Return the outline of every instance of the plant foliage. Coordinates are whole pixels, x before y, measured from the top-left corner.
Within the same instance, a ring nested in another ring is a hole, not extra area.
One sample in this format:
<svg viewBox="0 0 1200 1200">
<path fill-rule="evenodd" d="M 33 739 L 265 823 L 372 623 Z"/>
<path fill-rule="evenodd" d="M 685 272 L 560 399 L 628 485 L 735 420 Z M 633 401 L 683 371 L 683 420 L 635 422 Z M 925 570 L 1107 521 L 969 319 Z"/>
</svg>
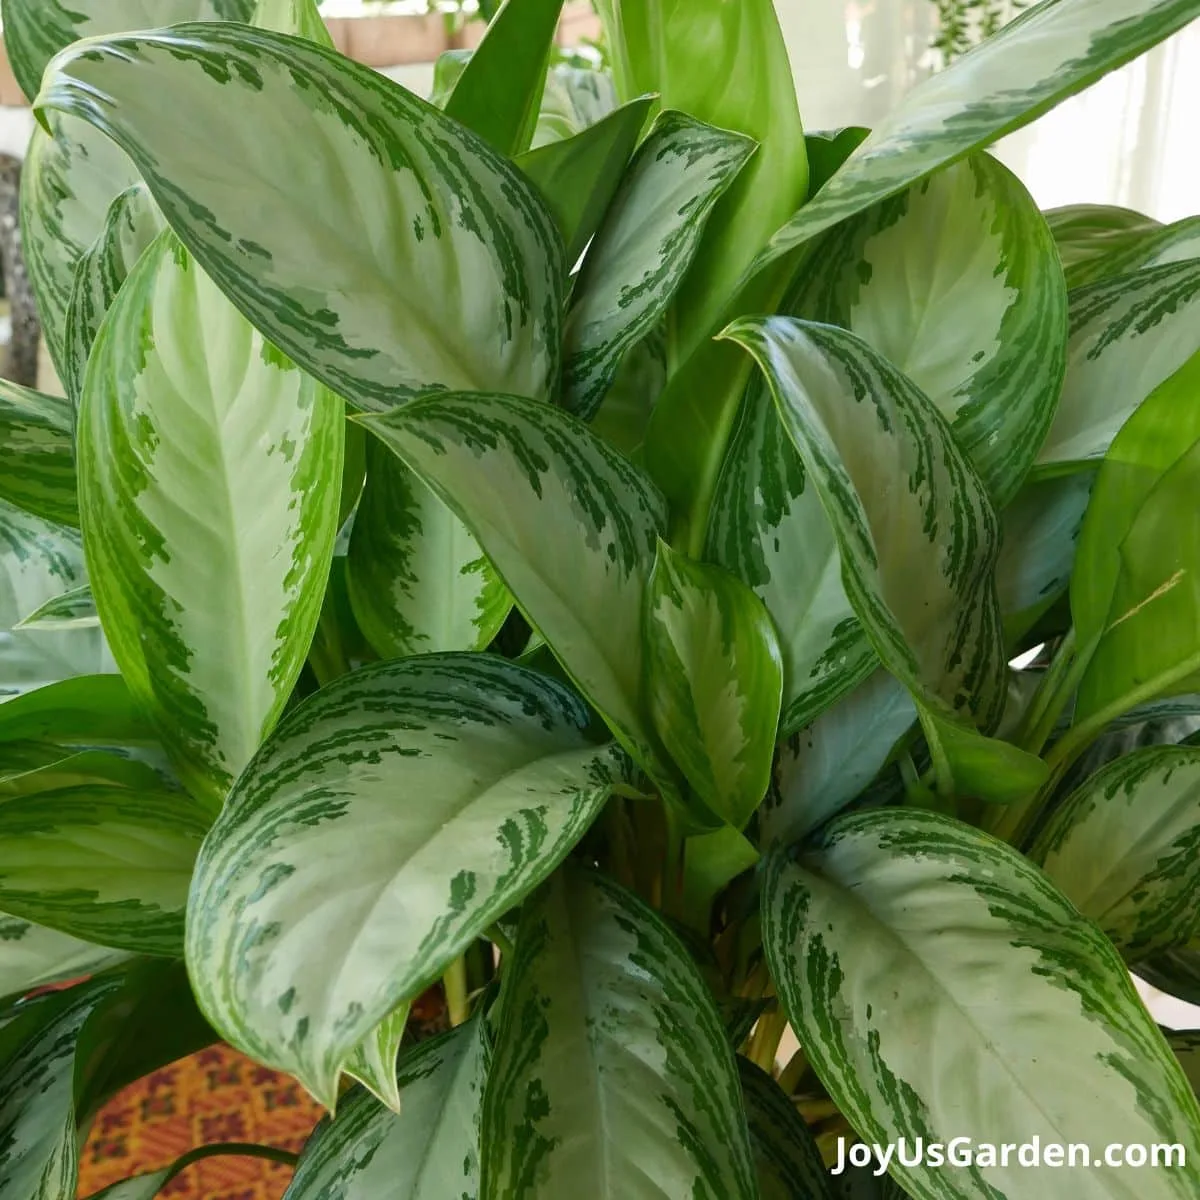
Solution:
<svg viewBox="0 0 1200 1200">
<path fill-rule="evenodd" d="M 23 232 L 63 396 L 0 388 L 0 1200 L 75 1200 L 79 1135 L 117 1088 L 218 1038 L 295 1077 L 329 1110 L 300 1157 L 287 1200 L 599 1200 L 1076 1197 L 1182 1200 L 1200 1194 L 1195 1038 L 1165 1038 L 1137 996 L 1130 970 L 1185 999 L 1200 997 L 1200 428 L 1200 263 L 1196 228 L 1095 205 L 1045 213 L 986 147 L 1188 24 L 1200 0 L 1044 0 L 913 91 L 877 129 L 805 134 L 770 0 L 601 0 L 612 75 L 555 59 L 559 0 L 506 0 L 477 52 L 440 63 L 433 104 L 337 54 L 311 0 L 161 0 L 150 32 L 141 0 L 3 0 L 9 56 L 39 120 L 25 173 Z M 1177 1146 L 1184 1161 L 1142 1171 L 891 1158 L 888 1179 L 838 1171 L 846 1138 L 871 1142 Z M 214 1145 L 104 1194 L 111 1200 L 150 1200 L 197 1156 L 274 1149 Z M 447 1032 L 419 1041 L 407 1014 L 431 987 L 445 997 Z"/>
</svg>

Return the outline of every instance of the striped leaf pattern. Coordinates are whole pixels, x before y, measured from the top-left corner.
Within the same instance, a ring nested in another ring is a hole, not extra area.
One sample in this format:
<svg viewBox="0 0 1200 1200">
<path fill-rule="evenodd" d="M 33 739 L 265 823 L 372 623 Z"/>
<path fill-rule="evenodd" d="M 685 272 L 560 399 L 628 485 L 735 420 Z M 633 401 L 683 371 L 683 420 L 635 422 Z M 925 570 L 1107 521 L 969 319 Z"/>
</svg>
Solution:
<svg viewBox="0 0 1200 1200">
<path fill-rule="evenodd" d="M 524 905 L 513 958 L 507 966 L 495 1048 L 483 1102 L 480 1200 L 548 1199 L 580 1192 L 591 1200 L 704 1196 L 750 1200 L 757 1191 L 736 1069 L 717 1009 L 693 960 L 656 914 L 607 877 L 582 869 L 563 869 Z"/>
<path fill-rule="evenodd" d="M 82 1030 L 98 1004 L 114 989 L 111 983 L 94 983 L 34 1002 L 0 1030 L 0 1200 L 67 1200 L 75 1195 L 78 1166 L 78 1150 L 75 1107 L 76 1046 Z"/>
<path fill-rule="evenodd" d="M 755 151 L 755 142 L 738 134 L 714 128 L 678 111 L 663 112 L 629 167 L 588 252 L 574 288 L 565 328 L 566 360 L 563 385 L 565 406 L 587 420 L 597 411 L 625 353 L 654 327 L 663 315 L 697 252 L 708 216 Z"/>
<path fill-rule="evenodd" d="M 176 956 L 182 951 L 184 911 L 193 864 L 210 823 L 189 799 L 179 794 L 94 785 L 46 792 L 0 802 L 0 910 L 97 944 L 142 953 Z"/>
<path fill-rule="evenodd" d="M 1108 205 L 1076 204 L 1048 210 L 1044 214 L 1053 236 L 1069 283 L 1072 287 L 1079 272 L 1089 270 L 1092 263 L 1140 241 L 1141 237 L 1163 227 L 1160 222 L 1128 208 Z"/>
<path fill-rule="evenodd" d="M 645 623 L 645 645 L 648 701 L 654 726 L 668 752 L 707 809 L 738 830 L 744 827 L 762 800 L 769 782 L 782 690 L 782 663 L 777 637 L 766 609 L 753 593 L 723 568 L 694 562 L 660 541 L 650 582 Z"/>
<path fill-rule="evenodd" d="M 1192 1196 L 1200 1178 L 1200 1112 L 1182 1073 L 1136 993 L 1117 952 L 1094 924 L 1083 918 L 1036 867 L 1005 845 L 937 813 L 891 809 L 847 815 L 827 827 L 796 862 L 779 853 L 768 865 L 763 898 L 763 943 L 784 1007 L 814 1068 L 860 1137 L 880 1144 L 918 1137 L 945 1144 L 968 1128 L 976 1141 L 1061 1143 L 1182 1144 L 1189 1164 L 1180 1170 L 1139 1172 L 1134 1187 L 1142 1200 Z M 891 1171 L 909 1192 L 923 1200 L 1016 1200 L 1060 1187 L 1061 1172 L 1023 1168 L 1011 1163 L 950 1169 L 892 1164 Z M 1079 1167 L 1071 1172 L 1071 1195 L 1100 1198 L 1123 1194 L 1112 1169 Z"/>
<path fill-rule="evenodd" d="M 1200 347 L 1200 261 L 1185 261 L 1107 280 L 1071 293 L 1068 356 L 1065 383 L 1056 416 L 1038 458 L 1038 469 L 1042 474 L 1066 471 L 1078 464 L 1103 457 L 1119 428 L 1149 394 L 1181 367 Z"/>
<path fill-rule="evenodd" d="M 532 144 L 533 150 L 575 136 L 601 121 L 617 108 L 618 103 L 612 78 L 607 72 L 563 63 L 551 65 L 548 73 Z M 453 55 L 464 53 L 451 51 L 441 57 L 439 64 Z"/>
<path fill-rule="evenodd" d="M 942 71 L 927 78 L 905 95 L 814 199 L 776 234 L 755 265 L 771 263 L 821 232 L 923 178 L 927 174 L 1029 123 L 1052 107 L 1171 35 L 1200 13 L 1198 0 L 1056 0 L 1032 8 Z"/>
<path fill-rule="evenodd" d="M 27 513 L 0 499 L 0 695 L 13 695 L 72 677 L 115 670 L 112 659 L 99 628 L 59 630 L 19 630 L 15 626 L 45 603 L 82 584 L 86 579 L 80 533 Z M 4 716 L 0 714 L 0 727 L 4 726 Z"/>
<path fill-rule="evenodd" d="M 88 357 L 102 321 L 136 262 L 164 227 L 162 216 L 144 185 L 138 184 L 121 193 L 111 203 L 104 226 L 96 240 L 80 258 L 75 273 L 71 296 L 65 318 L 63 382 L 69 395 L 77 401 L 81 393 Z"/>
<path fill-rule="evenodd" d="M 97 608 L 127 683 L 152 719 L 189 788 L 215 806 L 276 721 L 302 668 L 320 611 L 336 531 L 344 422 L 342 402 L 299 370 L 249 325 L 168 232 L 140 260 L 109 313 L 91 355 L 80 409 L 79 462 L 85 540 Z"/>
<path fill-rule="evenodd" d="M 43 394 L 0 380 L 0 497 L 27 512 L 51 522 L 78 527 L 79 521 L 73 449 L 73 421 L 70 403 L 62 398 Z"/>
<path fill-rule="evenodd" d="M 810 485 L 801 457 L 787 435 L 765 380 L 756 373 L 747 389 L 742 410 L 719 480 L 708 524 L 706 557 L 724 567 L 753 589 L 766 606 L 778 633 L 785 670 L 780 734 L 789 736 L 810 722 L 873 671 L 879 661 L 843 589 L 838 542 L 816 488 Z"/>
<path fill-rule="evenodd" d="M 87 976 L 119 963 L 128 957 L 127 952 L 94 944 L 5 913 L 0 913 L 0 1000 L 24 995 L 35 989 Z"/>
<path fill-rule="evenodd" d="M 364 1090 L 349 1096 L 335 1119 L 323 1122 L 306 1146 L 284 1200 L 475 1200 L 478 1186 L 478 1126 L 486 1063 L 486 1035 L 479 1021 L 473 1021 L 444 1036 L 415 1046 L 399 1063 L 397 1085 L 403 1099 L 399 1116 L 385 1110 Z"/>
<path fill-rule="evenodd" d="M 259 1060 L 292 1073 L 327 1107 L 333 1108 L 340 1073 L 357 1045 L 387 1016 L 434 981 L 458 954 L 547 874 L 584 833 L 607 797 L 615 752 L 586 740 L 587 708 L 560 684 L 499 659 L 473 654 L 424 656 L 367 666 L 326 686 L 289 715 L 237 782 L 199 857 L 189 902 L 186 958 L 200 1005 L 223 1036 Z"/>
<path fill-rule="evenodd" d="M 552 216 L 520 172 L 462 126 L 388 79 L 316 44 L 272 32 L 216 24 L 179 26 L 168 34 L 98 39 L 59 55 L 38 100 L 39 112 L 77 114 L 114 139 L 133 158 L 168 220 L 201 266 L 259 330 L 308 372 L 358 407 L 382 410 L 431 387 L 496 390 L 547 397 L 558 379 L 564 280 L 568 271 Z M 270 207 L 244 203 L 247 179 L 287 181 Z"/>
<path fill-rule="evenodd" d="M 1189 217 L 1166 226 L 1151 225 L 1125 237 L 1124 241 L 1108 252 L 1072 268 L 1067 275 L 1069 285 L 1073 288 L 1159 266 L 1185 261 L 1200 256 L 1200 218 Z"/>
<path fill-rule="evenodd" d="M 916 386 L 851 333 L 786 317 L 739 320 L 725 333 L 753 355 L 770 383 L 783 424 L 797 448 L 837 536 L 846 590 L 884 665 L 913 691 L 922 706 L 948 717 L 965 716 L 987 729 L 998 721 L 1004 704 L 1004 660 L 999 609 L 992 578 L 999 546 L 998 521 L 981 480 L 955 442 L 948 423 Z"/>
<path fill-rule="evenodd" d="M 511 599 L 464 523 L 401 461 L 373 437 L 367 449 L 367 480 L 354 520 L 347 559 L 347 582 L 351 605 L 359 627 L 381 657 L 397 657 L 426 652 L 485 649 L 500 629 L 511 607 Z"/>
<path fill-rule="evenodd" d="M 788 313 L 852 330 L 909 378 L 939 407 L 1000 508 L 1012 498 L 1034 461 L 1052 421 L 1064 373 L 1067 318 L 1067 290 L 1049 229 L 1029 194 L 1013 174 L 993 158 L 980 153 L 936 173 L 906 191 L 863 212 L 828 232 L 813 247 L 800 277 L 799 293 L 788 306 Z"/>
<path fill-rule="evenodd" d="M 813 1137 L 797 1110 L 772 1077 L 745 1058 L 738 1056 L 737 1065 L 758 1179 L 759 1200 L 833 1200 L 830 1181 Z"/>
<path fill-rule="evenodd" d="M 397 1059 L 404 1036 L 411 1006 L 405 1002 L 381 1021 L 353 1051 L 345 1066 L 345 1073 L 362 1083 L 370 1092 L 395 1113 L 400 1114 L 401 1098 L 397 1070 Z"/>
<path fill-rule="evenodd" d="M 628 750 L 646 770 L 659 770 L 659 756 L 648 717 L 643 711 L 641 630 L 646 586 L 653 566 L 657 537 L 666 531 L 666 506 L 660 495 L 639 471 L 567 413 L 535 401 L 508 396 L 443 394 L 419 399 L 382 416 L 366 415 L 361 421 L 435 490 L 471 531 L 517 603 L 588 700 L 595 705 Z M 571 572 L 570 592 L 564 589 L 563 571 Z"/>
<path fill-rule="evenodd" d="M 1196 902 L 1200 881 L 1200 747 L 1149 747 L 1116 760 L 1096 773 L 1056 810 L 1029 853 L 1082 914 L 1095 920 L 1129 961 L 1134 961 L 1186 943 L 1200 928 Z"/>
<path fill-rule="evenodd" d="M 219 19 L 246 22 L 251 20 L 256 7 L 255 0 L 2 0 L 5 44 L 14 75 L 28 99 L 33 100 L 37 94 L 47 62 L 59 51 L 78 39 L 106 33 L 159 27 L 190 20 Z M 284 0 L 269 0 L 277 6 Z"/>
<path fill-rule="evenodd" d="M 99 625 L 99 620 L 90 586 L 85 584 L 67 591 L 47 601 L 21 620 L 15 628 L 25 630 L 58 630 L 92 628 Z"/>
<path fill-rule="evenodd" d="M 36 127 L 23 164 L 20 203 L 22 246 L 42 325 L 46 346 L 59 377 L 65 382 L 71 378 L 71 364 L 66 355 L 65 332 L 78 264 L 105 229 L 108 210 L 114 198 L 138 182 L 137 169 L 117 146 L 87 123 L 64 114 L 47 113 L 45 119 L 50 131 Z"/>
<path fill-rule="evenodd" d="M 0 742 L 0 797 L 21 796 L 96 784 L 156 792 L 180 790 L 171 776 L 162 768 L 154 751 L 136 751 L 125 748 L 85 749 L 33 741 Z"/>
<path fill-rule="evenodd" d="M 760 814 L 760 841 L 766 845 L 787 845 L 800 840 L 855 799 L 883 767 L 896 743 L 917 721 L 917 713 L 908 690 L 885 671 L 878 670 L 809 725 L 780 744 L 774 783 Z"/>
</svg>

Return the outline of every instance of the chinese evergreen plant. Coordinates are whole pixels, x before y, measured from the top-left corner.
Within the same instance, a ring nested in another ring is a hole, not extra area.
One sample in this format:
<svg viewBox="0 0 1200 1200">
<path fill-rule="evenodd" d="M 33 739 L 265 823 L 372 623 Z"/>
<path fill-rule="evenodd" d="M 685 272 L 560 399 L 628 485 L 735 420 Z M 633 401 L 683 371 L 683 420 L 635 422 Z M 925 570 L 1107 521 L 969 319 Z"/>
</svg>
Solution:
<svg viewBox="0 0 1200 1200">
<path fill-rule="evenodd" d="M 877 129 L 805 134 L 770 0 L 603 0 L 611 79 L 549 62 L 561 0 L 507 0 L 474 56 L 442 64 L 434 106 L 334 52 L 311 0 L 3 0 L 8 55 L 40 121 L 24 170 L 23 237 L 64 399 L 5 385 L 0 402 L 0 680 L 0 1136 L 0 1200 L 72 1200 L 80 1137 L 114 1090 L 219 1037 L 299 1081 L 330 1111 L 303 1151 L 287 1200 L 936 1198 L 1195 1197 L 1200 1191 L 1195 1039 L 1164 1036 L 1137 997 L 1128 969 L 1181 998 L 1200 993 L 1200 520 L 1200 226 L 1091 205 L 1045 213 L 986 147 L 1186 25 L 1200 0 L 1045 0 L 911 93 Z M 982 1153 L 971 1166 L 893 1159 L 889 1178 L 834 1173 L 840 1140 L 1181 1146 L 1186 1163 L 1140 1171 L 1027 1169 Z M 449 1032 L 416 1041 L 409 1006 L 434 985 L 445 995 Z M 149 1200 L 175 1168 L 116 1186 L 109 1200 Z M 275 1152 L 217 1145 L 197 1154 Z"/>
</svg>

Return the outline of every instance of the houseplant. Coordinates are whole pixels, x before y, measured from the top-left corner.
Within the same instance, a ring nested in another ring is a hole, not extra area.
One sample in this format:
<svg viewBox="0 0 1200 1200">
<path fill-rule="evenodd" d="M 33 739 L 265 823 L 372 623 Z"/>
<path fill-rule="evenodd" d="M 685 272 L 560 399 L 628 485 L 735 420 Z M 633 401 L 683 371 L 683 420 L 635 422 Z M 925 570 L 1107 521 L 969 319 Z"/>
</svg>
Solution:
<svg viewBox="0 0 1200 1200">
<path fill-rule="evenodd" d="M 579 132 L 530 152 L 559 4 L 510 0 L 434 108 L 330 51 L 311 5 L 177 3 L 171 15 L 253 19 L 111 34 L 68 7 L 5 0 L 9 52 L 42 120 L 26 172 L 25 233 L 66 401 L 7 388 L 1 478 L 14 630 L 2 646 L 13 697 L 1 705 L 0 898 L 4 994 L 89 975 L 88 982 L 5 1006 L 0 1017 L 0 1200 L 71 1196 L 78 1133 L 115 1088 L 217 1036 L 295 1077 L 332 1111 L 301 1156 L 289 1200 L 352 1196 L 1185 1197 L 1197 1194 L 1200 1142 L 1191 1042 L 1169 1043 L 1135 995 L 1127 965 L 1182 996 L 1196 996 L 1197 671 L 1200 277 L 1193 228 L 1092 206 L 1046 214 L 983 147 L 1167 36 L 1200 12 L 1191 0 L 1046 0 L 925 84 L 873 133 L 804 134 L 770 3 L 602 3 L 618 108 L 580 76 Z M 406 1005 L 441 979 L 454 1030 L 442 1039 L 405 1044 Z M 854 1134 L 877 1145 L 888 1172 L 842 1170 Z M 110 1200 L 154 1196 L 168 1171 L 111 1190 Z M 1086 1162 L 1014 1162 L 1035 1141 Z M 776 1066 L 788 1026 L 801 1048 Z"/>
</svg>

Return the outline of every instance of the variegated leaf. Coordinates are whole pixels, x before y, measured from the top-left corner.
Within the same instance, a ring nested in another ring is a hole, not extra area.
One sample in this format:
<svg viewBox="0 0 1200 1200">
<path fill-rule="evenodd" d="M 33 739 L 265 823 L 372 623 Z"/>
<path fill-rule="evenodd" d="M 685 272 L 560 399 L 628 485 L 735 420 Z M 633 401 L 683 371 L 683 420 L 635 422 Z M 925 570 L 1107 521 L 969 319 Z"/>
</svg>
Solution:
<svg viewBox="0 0 1200 1200">
<path fill-rule="evenodd" d="M 21 796 L 97 784 L 157 792 L 180 790 L 172 777 L 165 771 L 152 750 L 135 751 L 127 748 L 85 749 L 34 741 L 0 742 L 0 797 Z"/>
<path fill-rule="evenodd" d="M 928 77 L 902 98 L 815 198 L 776 234 L 755 265 L 772 263 L 817 234 L 910 185 L 937 169 L 1012 132 L 1171 35 L 1200 13 L 1198 0 L 1056 0 L 1032 8 L 942 71 Z"/>
<path fill-rule="evenodd" d="M 744 827 L 764 797 L 769 782 L 782 692 L 782 663 L 777 636 L 765 607 L 752 591 L 724 569 L 692 561 L 660 540 L 649 586 L 644 632 L 648 706 L 662 743 L 707 809 L 738 830 Z"/>
<path fill-rule="evenodd" d="M 642 700 L 641 627 L 646 586 L 654 561 L 656 538 L 666 532 L 666 503 L 639 471 L 567 413 L 536 401 L 507 396 L 442 394 L 419 399 L 382 416 L 365 415 L 361 421 L 422 477 L 467 525 L 531 624 L 639 763 L 657 771 L 660 757 Z M 569 563 L 571 588 L 564 591 L 563 573 Z"/>
<path fill-rule="evenodd" d="M 1066 476 L 1027 482 L 1001 516 L 1003 535 L 996 571 L 996 586 L 1008 643 L 1016 644 L 1067 591 L 1074 565 L 1077 546 L 1095 478 L 1093 471 L 1082 471 Z"/>
<path fill-rule="evenodd" d="M 97 944 L 142 953 L 177 956 L 182 949 L 184 913 L 193 864 L 210 822 L 191 800 L 178 793 L 137 791 L 119 787 L 93 785 L 37 794 L 0 802 L 0 910 Z"/>
<path fill-rule="evenodd" d="M 1200 349 L 1200 261 L 1185 261 L 1106 280 L 1071 294 L 1067 373 L 1057 413 L 1037 461 L 1040 474 L 1059 473 L 1103 456 L 1120 427 L 1141 402 Z"/>
<path fill-rule="evenodd" d="M 98 1004 L 115 989 L 115 982 L 96 982 L 35 1001 L 0 1030 L 0 1200 L 69 1200 L 75 1195 L 79 1154 L 75 1107 L 76 1048 L 81 1031 Z"/>
<path fill-rule="evenodd" d="M 616 752 L 587 740 L 588 709 L 558 683 L 495 657 L 461 654 L 424 656 L 367 666 L 326 686 L 290 714 L 238 780 L 199 857 L 189 903 L 187 959 L 199 1002 L 221 1034 L 259 1060 L 295 1074 L 320 1101 L 333 1108 L 339 1075 L 356 1047 L 381 1021 L 435 980 L 458 954 L 547 874 L 584 833 L 607 797 Z"/>
<path fill-rule="evenodd" d="M 706 557 L 725 567 L 753 589 L 767 607 L 778 632 L 784 664 L 784 686 L 780 735 L 791 736 L 868 676 L 879 661 L 845 593 L 836 537 L 816 489 L 809 483 L 801 457 L 787 435 L 765 380 L 757 372 L 747 387 L 741 413 L 720 476 L 709 519 Z"/>
<path fill-rule="evenodd" d="M 772 1077 L 745 1058 L 738 1056 L 737 1064 L 758 1180 L 759 1200 L 833 1200 L 831 1182 L 811 1133 L 795 1107 Z"/>
<path fill-rule="evenodd" d="M 185 783 L 215 806 L 278 718 L 304 663 L 322 602 L 336 530 L 344 421 L 341 401 L 301 372 L 251 327 L 168 232 L 144 255 L 125 284 L 102 327 L 89 362 L 79 417 L 80 490 L 85 508 L 84 536 L 97 608 L 127 683 L 152 718 Z"/>
<path fill-rule="evenodd" d="M 401 461 L 373 437 L 367 451 L 367 480 L 353 524 L 347 560 L 348 596 L 359 628 L 382 658 L 397 657 L 426 652 L 486 649 L 503 624 L 511 607 L 511 599 L 464 523 Z"/>
<path fill-rule="evenodd" d="M 1126 233 L 1124 240 L 1108 252 L 1073 267 L 1067 274 L 1068 284 L 1073 288 L 1154 267 L 1200 257 L 1200 218 L 1190 217 L 1160 228 L 1156 223 L 1133 234 Z"/>
<path fill-rule="evenodd" d="M 607 72 L 563 63 L 550 66 L 532 143 L 535 149 L 575 136 L 601 121 L 617 108 L 618 102 L 612 78 Z"/>
<path fill-rule="evenodd" d="M 1185 944 L 1200 928 L 1200 854 L 1200 747 L 1149 747 L 1122 758 L 1101 769 L 1059 807 L 1039 835 L 1029 855 L 1082 913 L 1096 921 L 1128 960 L 1133 961 Z"/>
<path fill-rule="evenodd" d="M 345 1065 L 345 1073 L 360 1082 L 387 1107 L 397 1114 L 401 1112 L 401 1098 L 397 1070 L 397 1059 L 405 1033 L 411 1005 L 406 1002 L 382 1020 L 354 1050 Z"/>
<path fill-rule="evenodd" d="M 780 746 L 774 785 L 763 807 L 760 822 L 760 842 L 765 845 L 796 843 L 855 799 L 881 770 L 899 739 L 912 728 L 918 717 L 908 690 L 885 671 L 879 670 Z"/>
<path fill-rule="evenodd" d="M 854 335 L 834 328 L 787 318 L 763 318 L 738 321 L 725 333 L 752 354 L 766 375 L 786 431 L 796 447 L 838 539 L 846 590 L 884 665 L 910 688 L 923 708 L 949 718 L 966 717 L 986 729 L 996 724 L 1003 709 L 1005 664 L 998 607 L 992 578 L 999 546 L 998 521 L 982 482 L 955 442 L 948 423 L 916 386 Z"/>
<path fill-rule="evenodd" d="M 585 419 L 590 419 L 598 409 L 626 352 L 650 332 L 662 317 L 697 252 L 708 216 L 755 151 L 755 143 L 749 138 L 704 124 L 679 111 L 664 111 L 635 156 L 590 247 L 575 285 L 565 327 L 564 404 Z"/>
<path fill-rule="evenodd" d="M 1186 1148 L 1186 1168 L 1137 1173 L 1138 1200 L 1184 1200 L 1200 1187 L 1200 1108 L 1110 942 L 1032 864 L 1000 841 L 936 813 L 889 809 L 844 816 L 826 828 L 794 863 L 781 853 L 769 863 L 763 894 L 763 940 L 771 970 L 791 1023 L 820 1079 L 861 1138 L 882 1144 L 917 1138 L 945 1144 L 968 1128 L 976 1141 L 1108 1144 L 1179 1144 Z M 1061 1187 L 1061 1171 L 1023 1168 L 1011 1160 L 947 1171 L 927 1162 L 910 1167 L 892 1160 L 891 1173 L 921 1200 L 1020 1200 Z M 1134 1193 L 1114 1182 L 1120 1173 L 1089 1165 L 1071 1171 L 1071 1195 L 1090 1199 Z"/>
<path fill-rule="evenodd" d="M 1032 464 L 1051 424 L 1063 378 L 1067 324 L 1067 295 L 1062 271 L 1048 227 L 1027 191 L 1010 171 L 988 155 L 978 154 L 945 169 L 829 231 L 814 245 L 801 273 L 798 293 L 787 306 L 788 313 L 852 330 L 915 383 L 943 414 L 1000 508 L 1012 498 Z"/>
<path fill-rule="evenodd" d="M 5 380 L 0 382 L 0 497 L 27 512 L 50 522 L 78 527 L 79 522 L 73 447 L 73 417 L 69 400 L 29 390 Z"/>
<path fill-rule="evenodd" d="M 36 989 L 86 976 L 115 965 L 129 957 L 127 952 L 93 944 L 5 913 L 0 913 L 0 998 L 24 995 Z"/>
<path fill-rule="evenodd" d="M 90 586 L 84 584 L 50 599 L 20 621 L 14 628 L 21 630 L 55 630 L 93 628 L 100 624 Z"/>
<path fill-rule="evenodd" d="M 244 22 L 251 20 L 256 0 L 3 0 L 4 40 L 13 72 L 27 98 L 31 100 L 36 96 L 47 62 L 59 51 L 78 39 L 105 33 L 153 28 L 190 20 L 220 19 Z M 286 0 L 266 0 L 277 7 Z"/>
<path fill-rule="evenodd" d="M 687 950 L 651 910 L 604 875 L 578 868 L 562 870 L 523 906 L 514 955 L 507 965 L 494 1055 L 483 1097 L 480 1200 L 547 1200 L 580 1191 L 594 1200 L 671 1200 L 688 1195 L 747 1200 L 758 1195 L 736 1069 L 715 1003 Z"/>
<path fill-rule="evenodd" d="M 1044 215 L 1049 226 L 1070 284 L 1076 272 L 1098 258 L 1107 257 L 1115 251 L 1135 243 L 1144 235 L 1162 227 L 1161 223 L 1139 212 L 1118 206 L 1087 204 L 1075 204 L 1047 210 Z"/>
<path fill-rule="evenodd" d="M 515 163 L 533 182 L 554 215 L 566 248 L 566 262 L 573 265 L 578 262 L 613 200 L 651 109 L 652 98 L 644 97 L 632 101 L 572 136 L 557 140 L 518 156 Z"/>
<path fill-rule="evenodd" d="M 590 423 L 593 432 L 632 461 L 637 461 L 654 405 L 666 382 L 666 362 L 665 329 L 660 325 L 627 353 L 599 410 Z"/>
<path fill-rule="evenodd" d="M 83 552 L 79 533 L 24 512 L 0 499 L 0 695 L 14 695 L 75 676 L 114 671 L 115 667 L 101 631 L 97 628 L 58 630 L 17 630 L 19 622 L 49 601 L 84 582 Z M 0 729 L 5 720 L 0 714 Z"/>
<path fill-rule="evenodd" d="M 399 1116 L 385 1110 L 364 1090 L 350 1096 L 334 1120 L 324 1120 L 306 1146 L 284 1200 L 449 1200 L 460 1197 L 472 1200 L 477 1196 L 479 1111 L 486 1069 L 486 1035 L 479 1021 L 473 1021 L 438 1039 L 421 1043 L 403 1057 L 399 1065 L 397 1083 L 403 1102 Z"/>
<path fill-rule="evenodd" d="M 312 375 L 359 407 L 385 409 L 428 388 L 496 389 L 545 398 L 557 383 L 565 262 L 554 222 L 530 182 L 475 135 L 391 80 L 313 43 L 271 32 L 215 25 L 176 26 L 170 33 L 91 40 L 57 57 L 38 101 L 39 112 L 79 115 L 116 140 L 134 160 L 168 220 L 203 268 L 261 331 Z M 249 178 L 289 181 L 270 206 L 246 205 L 245 189 Z M 360 216 L 342 220 L 349 204 Z"/>
<path fill-rule="evenodd" d="M 68 393 L 77 402 L 81 393 L 88 357 L 102 321 L 136 262 L 164 227 L 162 216 L 144 185 L 138 184 L 119 194 L 112 202 L 105 223 L 96 240 L 78 260 L 65 319 L 63 381 Z"/>
</svg>

